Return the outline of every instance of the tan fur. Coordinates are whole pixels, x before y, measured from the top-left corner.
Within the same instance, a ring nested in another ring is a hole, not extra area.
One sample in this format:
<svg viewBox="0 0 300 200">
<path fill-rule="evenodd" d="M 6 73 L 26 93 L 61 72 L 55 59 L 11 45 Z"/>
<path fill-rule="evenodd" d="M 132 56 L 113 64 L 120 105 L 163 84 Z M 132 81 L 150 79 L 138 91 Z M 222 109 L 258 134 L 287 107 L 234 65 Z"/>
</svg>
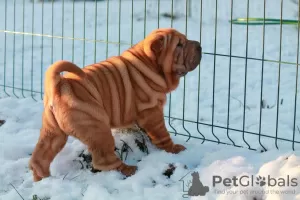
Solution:
<svg viewBox="0 0 300 200">
<path fill-rule="evenodd" d="M 34 181 L 38 181 L 50 175 L 49 167 L 54 158 L 64 146 L 69 135 L 75 137 L 88 146 L 93 158 L 93 168 L 100 170 L 117 170 L 127 176 L 134 174 L 136 170 L 136 166 L 129 166 L 122 162 L 114 153 L 114 140 L 111 132 L 111 128 L 129 127 L 136 123 L 143 128 L 157 147 L 172 153 L 178 153 L 186 148 L 181 145 L 173 143 L 164 123 L 163 107 L 166 101 L 166 95 L 178 86 L 180 77 L 190 71 L 194 70 L 200 62 L 201 56 L 201 48 L 198 42 L 187 40 L 185 36 L 173 29 L 157 29 L 151 33 L 142 41 L 119 56 L 110 58 L 102 62 L 89 65 L 81 69 L 74 64 L 67 61 L 59 61 L 50 66 L 46 73 L 44 103 L 43 122 L 38 142 L 33 152 L 30 162 L 30 167 L 33 171 Z M 64 71 L 70 72 L 63 76 L 59 74 Z M 183 44 L 182 48 L 178 46 L 179 41 Z"/>
</svg>

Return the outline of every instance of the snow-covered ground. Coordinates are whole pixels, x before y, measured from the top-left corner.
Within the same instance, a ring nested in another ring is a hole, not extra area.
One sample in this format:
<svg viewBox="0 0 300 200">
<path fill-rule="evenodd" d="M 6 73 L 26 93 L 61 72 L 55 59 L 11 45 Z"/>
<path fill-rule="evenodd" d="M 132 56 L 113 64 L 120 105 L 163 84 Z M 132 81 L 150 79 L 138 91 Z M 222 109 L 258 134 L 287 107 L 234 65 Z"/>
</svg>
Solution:
<svg viewBox="0 0 300 200">
<path fill-rule="evenodd" d="M 171 107 L 165 107 L 165 114 L 174 118 L 190 120 L 183 124 L 181 120 L 165 119 L 180 133 L 188 135 L 187 129 L 192 136 L 202 138 L 198 130 L 208 139 L 216 141 L 216 137 L 224 143 L 232 144 L 227 135 L 226 129 L 228 114 L 228 94 L 230 90 L 229 136 L 235 144 L 248 148 L 247 143 L 254 149 L 262 149 L 258 135 L 245 133 L 244 138 L 242 133 L 234 130 L 244 130 L 253 133 L 259 133 L 261 77 L 262 62 L 257 60 L 247 60 L 246 101 L 244 103 L 245 73 L 245 58 L 231 58 L 231 82 L 229 88 L 229 57 L 209 55 L 213 53 L 228 55 L 230 51 L 230 30 L 231 0 L 218 1 L 216 41 L 215 35 L 216 1 L 191 1 L 191 15 L 186 22 L 185 11 L 185 1 L 174 0 L 174 12 L 178 18 L 173 20 L 158 15 L 157 9 L 160 2 L 160 13 L 171 12 L 172 1 L 142 1 L 118 0 L 88 2 L 79 1 L 74 4 L 68 0 L 33 4 L 29 1 L 10 1 L 0 0 L 0 95 L 0 118 L 7 121 L 0 129 L 0 199 L 21 199 L 16 190 L 26 199 L 33 199 L 34 194 L 40 198 L 67 199 L 181 199 L 184 193 L 181 179 L 189 172 L 198 171 L 203 184 L 210 187 L 210 191 L 203 199 L 273 199 L 300 199 L 300 130 L 300 99 L 298 95 L 296 111 L 294 115 L 296 84 L 296 64 L 279 64 L 275 62 L 264 62 L 263 93 L 262 98 L 266 107 L 262 109 L 261 135 L 274 137 L 277 133 L 279 150 L 276 149 L 274 139 L 262 136 L 261 143 L 268 151 L 263 153 L 207 142 L 201 144 L 202 140 L 191 139 L 186 143 L 186 136 L 173 136 L 174 140 L 188 147 L 187 151 L 175 156 L 158 150 L 148 143 L 150 154 L 146 155 L 139 150 L 134 142 L 134 135 L 116 133 L 116 141 L 118 148 L 122 144 L 120 137 L 129 144 L 133 151 L 129 151 L 127 162 L 138 165 L 139 169 L 136 175 L 126 179 L 116 172 L 103 172 L 94 174 L 87 170 L 82 171 L 78 156 L 85 147 L 78 141 L 70 138 L 67 145 L 51 165 L 52 177 L 37 183 L 32 183 L 32 176 L 27 167 L 28 160 L 37 140 L 41 123 L 42 104 L 40 91 L 42 90 L 43 73 L 52 62 L 59 59 L 72 60 L 80 66 L 102 60 L 109 56 L 115 55 L 142 39 L 148 33 L 158 27 L 174 27 L 186 34 L 189 38 L 201 41 L 204 53 L 200 68 L 187 75 L 178 88 L 171 96 Z M 250 195 L 217 194 L 215 189 L 222 191 L 224 187 L 218 186 L 214 188 L 212 184 L 212 175 L 219 175 L 224 178 L 246 174 L 268 176 L 279 178 L 288 175 L 298 180 L 298 187 L 284 187 L 275 189 L 293 193 L 289 195 L 269 194 L 262 195 L 259 190 L 270 191 L 268 187 L 227 187 L 233 193 L 248 190 Z M 297 62 L 297 41 L 298 30 L 296 26 L 284 25 L 282 29 L 282 38 L 280 38 L 280 26 L 266 26 L 265 37 L 265 60 L 279 60 L 280 40 L 282 49 L 281 60 L 293 63 Z M 262 50 L 263 26 L 249 26 L 247 57 L 261 58 Z M 246 53 L 246 26 L 233 25 L 232 40 L 232 55 L 245 57 Z M 291 0 L 283 3 L 283 18 L 297 19 L 298 6 Z M 280 0 L 267 1 L 266 17 L 280 18 Z M 234 1 L 233 10 L 233 18 L 247 16 L 247 0 Z M 263 17 L 263 1 L 251 0 L 249 10 L 249 17 Z M 278 73 L 279 66 L 281 70 L 278 127 L 276 132 Z M 163 173 L 170 163 L 174 163 L 176 169 L 169 179 Z M 3 85 L 10 87 L 24 88 L 24 90 L 6 88 L 6 92 L 21 99 L 6 97 Z M 4 34 L 2 30 L 29 33 L 27 34 Z M 296 151 L 292 151 L 292 143 L 280 139 L 294 140 L 294 146 Z M 52 44 L 52 37 L 39 37 L 40 34 L 55 36 Z M 213 124 L 221 128 L 212 128 L 204 124 Z M 202 123 L 198 127 L 194 122 L 198 120 Z M 144 13 L 146 9 L 146 23 L 144 23 Z M 251 189 L 259 194 L 250 194 Z M 243 119 L 244 113 L 245 104 L 245 124 Z M 73 7 L 76 12 L 73 19 Z M 104 40 L 112 42 L 107 45 Z M 31 95 L 39 101 L 32 100 Z M 61 36 L 68 38 L 62 41 Z M 89 39 L 85 43 L 82 38 Z M 32 32 L 38 35 L 32 37 Z M 297 127 L 294 131 L 294 121 Z M 298 93 L 300 84 L 298 80 Z"/>
<path fill-rule="evenodd" d="M 5 98 L 0 100 L 0 116 L 8 121 L 1 127 L 0 182 L 0 200 L 16 200 L 21 199 L 13 187 L 21 194 L 24 199 L 33 199 L 33 195 L 37 195 L 41 199 L 51 198 L 51 200 L 63 199 L 67 200 L 126 199 L 146 200 L 175 199 L 182 199 L 182 195 L 187 194 L 187 185 L 191 179 L 189 172 L 198 171 L 203 184 L 210 187 L 210 192 L 204 197 L 197 197 L 193 199 L 216 199 L 220 200 L 239 199 L 247 200 L 262 199 L 274 200 L 278 199 L 287 200 L 300 200 L 300 151 L 293 152 L 288 149 L 272 150 L 262 153 L 234 147 L 207 143 L 202 144 L 197 140 L 191 140 L 186 144 L 183 137 L 177 136 L 172 138 L 177 142 L 186 145 L 188 149 L 177 155 L 169 154 L 157 149 L 147 142 L 149 155 L 139 150 L 133 139 L 142 140 L 140 134 L 133 134 L 115 133 L 116 147 L 121 149 L 124 140 L 132 150 L 128 149 L 128 156 L 125 162 L 132 164 L 137 164 L 138 168 L 136 175 L 123 180 L 123 176 L 116 172 L 102 172 L 94 174 L 87 169 L 83 170 L 79 160 L 85 164 L 79 156 L 86 147 L 77 140 L 70 137 L 66 146 L 53 162 L 51 166 L 52 177 L 43 180 L 37 183 L 33 183 L 31 174 L 28 169 L 29 156 L 37 140 L 41 122 L 42 102 L 36 102 L 31 99 L 18 100 L 14 98 Z M 276 179 L 283 178 L 287 180 L 286 175 L 298 179 L 298 187 L 284 187 L 280 188 L 274 187 L 258 187 L 255 183 L 254 187 L 227 187 L 236 195 L 228 194 L 226 188 L 220 184 L 212 188 L 212 176 L 220 176 L 224 179 L 244 175 L 253 175 L 270 176 Z M 174 172 L 169 179 L 163 174 L 171 162 L 176 168 Z M 271 194 L 264 196 L 262 192 L 277 191 L 281 192 L 285 191 L 292 194 L 287 195 Z M 249 191 L 248 195 L 237 195 L 243 191 Z M 225 191 L 225 194 L 217 194 L 216 191 Z M 180 181 L 186 175 L 184 182 Z"/>
</svg>

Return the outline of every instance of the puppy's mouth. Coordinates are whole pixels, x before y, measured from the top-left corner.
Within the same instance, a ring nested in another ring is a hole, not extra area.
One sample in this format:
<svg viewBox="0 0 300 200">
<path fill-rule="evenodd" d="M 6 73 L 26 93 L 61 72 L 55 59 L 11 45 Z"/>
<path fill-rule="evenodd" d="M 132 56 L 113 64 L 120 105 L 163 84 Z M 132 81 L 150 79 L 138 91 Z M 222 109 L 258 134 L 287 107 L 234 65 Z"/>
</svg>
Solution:
<svg viewBox="0 0 300 200">
<path fill-rule="evenodd" d="M 185 76 L 188 72 L 184 71 L 186 72 L 181 72 L 177 74 L 179 77 Z"/>
<path fill-rule="evenodd" d="M 201 55 L 199 55 L 193 54 L 195 55 L 188 56 L 185 62 L 186 69 L 187 71 L 185 73 L 193 71 L 200 63 L 201 57 Z"/>
</svg>

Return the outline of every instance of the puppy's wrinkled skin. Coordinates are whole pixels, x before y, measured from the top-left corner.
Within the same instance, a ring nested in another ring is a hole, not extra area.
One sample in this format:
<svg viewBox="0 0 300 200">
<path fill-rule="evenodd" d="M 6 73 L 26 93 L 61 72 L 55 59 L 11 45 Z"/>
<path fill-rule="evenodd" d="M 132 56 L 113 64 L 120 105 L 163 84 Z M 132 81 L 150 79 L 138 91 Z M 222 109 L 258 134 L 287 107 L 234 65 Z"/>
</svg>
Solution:
<svg viewBox="0 0 300 200">
<path fill-rule="evenodd" d="M 128 166 L 119 159 L 114 152 L 114 140 L 110 128 L 128 127 L 137 124 L 146 131 L 153 143 L 159 148 L 171 153 L 179 153 L 185 149 L 183 145 L 173 143 L 164 123 L 163 107 L 166 101 L 166 95 L 178 86 L 180 77 L 193 70 L 199 65 L 201 58 L 201 47 L 199 42 L 189 40 L 182 34 L 173 29 L 157 29 L 148 35 L 145 39 L 126 51 L 120 56 L 110 58 L 102 62 L 90 65 L 81 69 L 74 64 L 66 61 L 59 61 L 55 63 L 47 70 L 45 78 L 45 87 L 43 121 L 39 139 L 33 152 L 29 166 L 33 171 L 34 181 L 38 181 L 45 177 L 50 176 L 50 164 L 56 155 L 61 151 L 65 144 L 68 136 L 73 136 L 88 146 L 88 150 L 92 155 L 94 168 L 100 170 L 117 170 L 127 176 L 134 174 L 137 168 L 133 166 Z M 60 73 L 64 71 L 70 72 L 61 77 Z"/>
</svg>

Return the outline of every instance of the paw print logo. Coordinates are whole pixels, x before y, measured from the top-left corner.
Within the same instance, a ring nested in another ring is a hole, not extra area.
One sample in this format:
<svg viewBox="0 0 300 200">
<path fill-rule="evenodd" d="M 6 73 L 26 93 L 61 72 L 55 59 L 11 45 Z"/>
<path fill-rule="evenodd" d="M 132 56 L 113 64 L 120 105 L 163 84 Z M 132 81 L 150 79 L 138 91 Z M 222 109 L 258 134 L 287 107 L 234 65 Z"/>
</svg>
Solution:
<svg viewBox="0 0 300 200">
<path fill-rule="evenodd" d="M 262 187 L 262 186 L 266 185 L 266 181 L 265 177 L 258 176 L 260 177 L 256 177 L 256 184 Z"/>
</svg>

